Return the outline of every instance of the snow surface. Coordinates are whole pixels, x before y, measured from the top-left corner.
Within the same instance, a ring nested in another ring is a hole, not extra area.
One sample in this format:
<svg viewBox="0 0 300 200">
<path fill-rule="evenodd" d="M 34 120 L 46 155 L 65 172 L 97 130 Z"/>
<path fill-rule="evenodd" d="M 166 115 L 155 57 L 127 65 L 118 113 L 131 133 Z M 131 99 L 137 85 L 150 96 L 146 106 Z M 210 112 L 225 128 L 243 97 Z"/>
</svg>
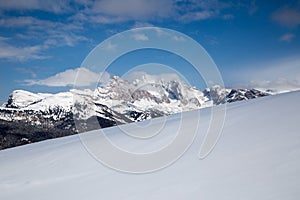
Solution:
<svg viewBox="0 0 300 200">
<path fill-rule="evenodd" d="M 210 120 L 210 108 L 200 110 L 201 117 L 198 136 L 189 150 L 179 160 L 169 167 L 154 173 L 136 175 L 121 173 L 110 169 L 102 165 L 90 156 L 81 143 L 78 135 L 50 140 L 11 149 L 0 151 L 0 199 L 21 200 L 86 199 L 91 200 L 95 199 L 116 200 L 124 199 L 137 200 L 195 199 L 216 200 L 233 200 L 237 199 L 250 200 L 258 200 L 275 199 L 282 200 L 299 199 L 300 193 L 300 133 L 299 129 L 300 109 L 300 91 L 229 104 L 223 133 L 213 152 L 203 160 L 199 160 L 197 156 Z M 153 119 L 150 123 L 146 121 L 105 129 L 110 133 L 112 141 L 131 150 L 137 150 L 144 152 L 154 149 L 163 145 L 173 137 L 174 129 L 179 123 L 181 115 L 177 114 L 166 117 Z M 141 144 L 133 142 L 133 138 L 125 137 L 121 130 L 153 131 L 166 119 L 166 125 L 158 139 L 143 140 Z M 196 111 L 192 111 L 183 115 L 193 123 Z M 87 133 L 93 138 L 95 131 Z M 188 129 L 184 131 L 192 131 Z"/>
</svg>

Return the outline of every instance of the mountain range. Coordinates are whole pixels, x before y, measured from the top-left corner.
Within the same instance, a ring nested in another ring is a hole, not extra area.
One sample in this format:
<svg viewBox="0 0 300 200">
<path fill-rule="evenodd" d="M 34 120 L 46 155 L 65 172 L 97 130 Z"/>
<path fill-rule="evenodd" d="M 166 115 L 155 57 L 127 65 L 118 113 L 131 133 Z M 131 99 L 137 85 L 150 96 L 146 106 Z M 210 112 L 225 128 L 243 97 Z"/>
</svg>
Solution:
<svg viewBox="0 0 300 200">
<path fill-rule="evenodd" d="M 166 79 L 161 77 L 144 74 L 137 78 L 130 80 L 123 79 L 117 76 L 112 76 L 110 80 L 94 89 L 72 89 L 67 92 L 63 92 L 55 94 L 39 93 L 33 93 L 22 90 L 16 90 L 12 92 L 7 101 L 0 108 L 0 149 L 3 149 L 44 140 L 70 135 L 95 129 L 102 128 L 150 119 L 158 117 L 212 106 L 227 103 L 252 99 L 269 95 L 269 93 L 264 92 L 254 89 L 229 89 L 216 85 L 202 91 L 185 83 L 181 79 L 176 76 Z"/>
<path fill-rule="evenodd" d="M 105 134 L 111 142 L 119 148 L 134 155 L 141 154 L 149 156 L 142 160 L 148 165 L 159 162 L 157 158 L 164 154 L 164 148 L 171 146 L 176 141 L 176 148 L 181 148 L 185 144 L 183 140 L 176 140 L 178 134 L 190 133 L 195 131 L 194 117 L 201 116 L 197 135 L 189 148 L 177 159 L 170 165 L 159 168 L 155 171 L 142 174 L 121 173 L 97 157 L 104 150 L 114 159 L 119 161 L 121 169 L 126 158 L 118 157 L 105 147 L 99 146 L 99 131 L 95 130 L 85 133 L 79 137 L 75 135 L 40 142 L 0 151 L 0 199 L 19 200 L 44 200 L 63 199 L 80 200 L 84 199 L 93 200 L 104 199 L 117 200 L 121 199 L 140 200 L 164 200 L 168 199 L 177 200 L 185 199 L 196 200 L 202 197 L 206 200 L 226 199 L 261 200 L 298 200 L 300 195 L 300 145 L 299 118 L 300 108 L 297 104 L 300 100 L 300 92 L 291 92 L 283 94 L 274 95 L 254 100 L 227 104 L 226 118 L 220 139 L 210 154 L 204 159 L 198 159 L 199 152 L 211 123 L 211 114 L 210 109 L 202 109 L 183 113 L 186 122 L 184 128 L 179 128 L 182 118 L 182 114 L 176 114 L 160 118 L 153 119 L 150 127 L 138 126 L 133 123 L 106 129 Z M 124 134 L 122 130 L 126 130 L 132 135 L 137 135 L 141 131 L 148 136 L 159 131 L 159 134 L 147 139 L 135 139 Z M 138 165 L 141 157 L 136 157 L 130 162 L 130 166 Z M 85 144 L 80 138 L 85 137 Z M 144 121 L 138 124 L 148 124 Z M 160 128 L 163 123 L 164 127 Z"/>
</svg>

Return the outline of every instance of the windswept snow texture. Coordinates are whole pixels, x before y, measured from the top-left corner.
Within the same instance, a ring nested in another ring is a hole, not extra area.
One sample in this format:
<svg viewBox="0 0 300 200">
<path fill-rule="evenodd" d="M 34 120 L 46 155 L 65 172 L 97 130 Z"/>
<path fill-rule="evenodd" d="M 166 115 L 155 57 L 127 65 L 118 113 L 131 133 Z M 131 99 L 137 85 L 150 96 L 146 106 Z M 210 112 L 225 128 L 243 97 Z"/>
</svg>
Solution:
<svg viewBox="0 0 300 200">
<path fill-rule="evenodd" d="M 210 200 L 234 200 L 238 199 L 247 200 L 298 200 L 300 196 L 300 133 L 299 129 L 300 109 L 300 92 L 293 92 L 254 100 L 234 103 L 228 105 L 226 120 L 222 136 L 212 153 L 202 161 L 197 158 L 210 118 L 210 108 L 200 110 L 201 119 L 198 136 L 189 150 L 176 162 L 171 166 L 158 172 L 141 175 L 134 175 L 116 172 L 104 166 L 91 157 L 82 145 L 77 135 L 42 142 L 6 150 L 0 151 L 0 199 L 19 200 L 50 200 L 57 199 L 118 200 L 122 199 L 135 200 L 152 200 L 181 199 L 197 200 L 201 199 Z M 167 143 L 176 134 L 173 129 L 179 124 L 181 113 L 163 118 L 152 119 L 152 124 L 145 128 L 147 121 L 105 129 L 111 136 L 112 141 L 125 148 L 142 152 L 150 151 Z M 141 130 L 151 132 L 165 120 L 167 120 L 166 125 L 158 139 L 143 140 L 138 143 L 132 139 L 124 136 L 121 129 L 137 131 Z M 197 110 L 182 114 L 194 123 Z M 97 131 L 93 131 L 85 134 L 91 134 L 91 139 Z"/>
</svg>

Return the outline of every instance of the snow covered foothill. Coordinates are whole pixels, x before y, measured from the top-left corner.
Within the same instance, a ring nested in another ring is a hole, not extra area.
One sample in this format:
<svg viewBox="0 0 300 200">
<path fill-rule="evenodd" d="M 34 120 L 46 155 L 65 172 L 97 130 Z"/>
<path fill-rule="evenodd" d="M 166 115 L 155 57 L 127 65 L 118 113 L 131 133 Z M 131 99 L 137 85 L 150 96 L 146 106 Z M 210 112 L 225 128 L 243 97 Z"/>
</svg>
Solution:
<svg viewBox="0 0 300 200">
<path fill-rule="evenodd" d="M 300 91 L 229 104 L 227 108 L 227 115 L 222 135 L 217 145 L 208 157 L 200 161 L 197 156 L 210 120 L 210 108 L 200 110 L 200 120 L 198 136 L 191 147 L 179 160 L 169 167 L 154 173 L 136 175 L 121 173 L 105 167 L 88 154 L 77 135 L 42 142 L 0 151 L 0 199 L 22 200 L 83 199 L 107 199 L 117 200 L 121 199 L 140 200 L 190 199 L 223 200 L 241 199 L 246 200 L 264 200 L 268 199 L 277 200 L 299 200 L 300 192 L 300 134 L 299 130 L 300 108 Z M 174 126 L 179 124 L 181 114 L 176 114 L 167 117 L 154 119 L 148 128 L 144 128 L 143 132 L 152 131 L 155 126 L 166 118 L 166 125 L 158 139 L 154 139 L 150 142 L 145 140 L 138 144 L 123 136 L 122 127 L 130 131 L 139 130 L 135 123 L 110 128 L 106 131 L 116 143 L 132 150 L 147 151 L 165 144 L 172 137 Z M 192 120 L 196 111 L 185 113 L 186 118 Z M 84 134 L 90 134 L 92 139 L 95 130 Z M 148 124 L 138 124 L 142 126 Z"/>
</svg>

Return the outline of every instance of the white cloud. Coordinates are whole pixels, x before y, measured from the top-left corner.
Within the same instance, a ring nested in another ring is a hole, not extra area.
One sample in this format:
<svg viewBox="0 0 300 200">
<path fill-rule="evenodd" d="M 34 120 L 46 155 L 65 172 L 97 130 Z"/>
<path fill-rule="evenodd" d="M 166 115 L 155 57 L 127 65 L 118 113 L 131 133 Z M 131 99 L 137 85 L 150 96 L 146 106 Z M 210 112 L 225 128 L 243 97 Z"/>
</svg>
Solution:
<svg viewBox="0 0 300 200">
<path fill-rule="evenodd" d="M 148 36 L 147 36 L 144 34 L 137 33 L 139 34 L 134 34 L 133 37 L 135 40 L 140 41 L 148 41 L 149 40 Z"/>
<path fill-rule="evenodd" d="M 230 75 L 235 79 L 241 82 L 244 81 L 250 81 L 247 83 L 243 83 L 248 85 L 248 87 L 252 88 L 267 89 L 271 89 L 277 91 L 281 91 L 296 90 L 300 89 L 300 60 L 298 55 L 294 57 L 290 57 L 282 59 L 278 59 L 270 61 L 263 63 L 252 64 L 252 66 L 244 68 L 248 70 L 240 71 L 236 71 L 234 76 L 234 74 Z M 246 85 L 240 85 L 244 87 Z M 255 66 L 255 68 L 252 67 Z"/>
<path fill-rule="evenodd" d="M 154 27 L 154 29 L 157 35 L 160 36 L 170 36 L 170 33 L 166 31 L 165 31 L 162 29 L 158 27 Z"/>
<path fill-rule="evenodd" d="M 256 0 L 252 0 L 250 3 L 249 8 L 249 14 L 252 15 L 257 12 L 258 8 L 257 3 L 256 5 Z"/>
<path fill-rule="evenodd" d="M 40 52 L 46 48 L 42 45 L 38 45 L 30 46 L 19 47 L 11 45 L 5 41 L 1 40 L 0 41 L 0 59 L 6 59 L 12 61 L 24 61 L 32 59 L 44 59 L 48 57 L 44 55 Z"/>
<path fill-rule="evenodd" d="M 282 35 L 279 39 L 280 41 L 287 42 L 291 42 L 295 37 L 295 35 L 290 33 L 289 33 Z"/>
<path fill-rule="evenodd" d="M 79 43 L 79 42 L 84 41 L 88 41 L 89 39 L 84 36 L 73 34 L 74 33 L 60 32 L 55 31 L 49 35 L 48 39 L 46 39 L 44 44 L 46 45 L 53 46 L 68 46 L 72 47 Z"/>
<path fill-rule="evenodd" d="M 76 86 L 80 87 L 89 86 L 95 84 L 99 82 L 105 82 L 109 79 L 110 75 L 106 72 L 100 73 L 96 73 L 89 70 L 85 68 L 79 68 L 75 69 L 70 69 L 45 79 L 39 80 L 25 80 L 25 84 L 30 86 L 31 85 L 42 85 L 52 87 L 57 87 Z"/>
<path fill-rule="evenodd" d="M 0 9 L 3 10 L 17 10 L 21 11 L 28 10 L 37 10 L 49 12 L 58 13 L 56 14 L 71 12 L 73 9 L 71 5 L 71 1 L 51 0 L 46 0 L 42 1 L 38 0 L 9 0 L 7 1 L 5 0 L 0 2 Z M 81 1 L 77 1 L 78 5 Z"/>
<path fill-rule="evenodd" d="M 18 11 L 37 10 L 55 13 L 58 14 L 70 13 L 75 14 L 77 19 L 85 20 L 93 20 L 93 22 L 104 23 L 112 23 L 130 20 L 143 20 L 169 18 L 178 19 L 182 14 L 185 15 L 193 12 L 196 20 L 205 18 L 203 14 L 207 11 L 212 11 L 216 13 L 229 5 L 224 3 L 223 3 L 218 0 L 203 1 L 193 0 L 164 0 L 160 1 L 156 0 L 148 1 L 150 0 L 96 0 L 98 1 L 90 0 L 67 0 L 63 1 L 59 0 L 46 0 L 42 1 L 38 0 L 11 0 L 7 1 L 1 1 L 0 10 Z M 195 12 L 197 10 L 200 12 Z"/>
<path fill-rule="evenodd" d="M 169 18 L 174 15 L 172 13 L 174 12 L 173 7 L 174 0 L 155 1 L 141 0 L 98 0 L 91 3 L 86 6 L 74 15 L 71 19 L 81 22 L 96 24 L 108 24 L 119 23 L 127 21 L 134 20 L 143 21 L 153 19 Z"/>
<path fill-rule="evenodd" d="M 20 11 L 20 12 L 36 10 L 50 12 L 57 14 L 67 14 L 71 15 L 69 19 L 72 25 L 75 22 L 86 22 L 92 24 L 103 24 L 120 23 L 126 21 L 139 21 L 144 22 L 165 19 L 177 20 L 186 22 L 209 19 L 217 17 L 227 19 L 232 17 L 231 13 L 221 13 L 234 5 L 231 3 L 225 3 L 218 0 L 203 1 L 195 0 L 145 0 L 67 0 L 63 1 L 59 0 L 46 0 L 42 1 L 38 0 L 14 0 L 4 1 L 2 0 L 0 4 L 0 11 Z M 244 3 L 237 3 L 248 9 L 250 14 L 256 13 L 257 8 L 256 1 L 254 0 Z"/>
<path fill-rule="evenodd" d="M 251 81 L 250 84 L 251 87 L 263 90 L 271 90 L 275 92 L 286 92 L 291 91 L 300 90 L 300 79 L 279 78 L 278 78 L 274 80 L 259 80 Z"/>
<path fill-rule="evenodd" d="M 86 15 L 83 21 L 88 21 L 89 23 L 104 24 L 109 24 L 118 23 L 126 21 L 127 20 L 121 17 L 116 17 L 106 16 L 95 14 L 96 15 L 92 14 L 94 15 Z"/>
<path fill-rule="evenodd" d="M 184 37 L 180 36 L 173 36 L 172 38 L 173 40 L 178 42 L 182 42 L 186 41 Z"/>
<path fill-rule="evenodd" d="M 214 18 L 223 18 L 222 15 L 223 17 L 222 11 L 233 6 L 229 3 L 225 3 L 218 0 L 205 1 L 189 0 L 187 4 L 181 5 L 179 4 L 185 2 L 180 0 L 178 1 L 179 5 L 177 5 L 177 11 L 178 13 L 176 17 L 179 21 L 185 22 L 198 21 Z M 229 16 L 229 13 L 225 14 Z"/>
<path fill-rule="evenodd" d="M 8 37 L 4 37 L 0 36 L 0 41 L 5 41 L 9 39 Z"/>
<path fill-rule="evenodd" d="M 0 59 L 8 59 L 18 61 L 22 61 L 30 59 L 42 59 L 48 57 L 43 55 L 45 50 L 55 47 L 60 46 L 69 46 L 73 47 L 80 42 L 89 40 L 84 36 L 77 34 L 81 27 L 74 24 L 64 24 L 64 23 L 38 19 L 33 17 L 3 17 L 0 21 L 0 28 L 17 28 L 22 29 L 22 33 L 16 33 L 15 38 L 22 40 L 22 43 L 26 42 L 30 43 L 26 46 L 22 45 L 17 46 L 18 43 L 14 40 L 14 41 L 9 38 L 2 38 L 0 41 Z M 38 41 L 39 45 L 28 45 L 34 41 Z"/>
<path fill-rule="evenodd" d="M 103 49 L 108 51 L 112 51 L 116 50 L 117 46 L 117 44 L 116 44 L 111 43 L 111 41 L 106 41 L 103 45 L 102 47 Z"/>
<path fill-rule="evenodd" d="M 222 19 L 227 20 L 233 19 L 236 17 L 232 14 L 226 14 L 222 16 Z"/>
<path fill-rule="evenodd" d="M 14 17 L 6 18 L 8 17 L 0 19 L 0 27 L 9 28 L 25 28 L 26 35 L 22 34 L 23 39 L 31 40 L 36 38 L 40 39 L 56 41 L 55 43 L 53 41 L 51 44 L 55 44 L 60 46 L 73 46 L 77 43 L 81 41 L 85 41 L 89 40 L 85 37 L 75 33 L 78 32 L 83 28 L 81 26 L 73 24 L 64 24 L 64 23 L 38 19 L 33 17 Z"/>
<path fill-rule="evenodd" d="M 148 84 L 153 83 L 158 83 L 162 81 L 163 81 L 167 82 L 176 80 L 177 81 L 183 83 L 185 83 L 185 79 L 178 74 L 174 73 L 166 73 L 156 74 L 152 74 L 142 71 L 133 71 L 124 75 L 122 78 L 131 82 L 133 82 L 137 80 L 139 80 L 139 81 L 135 83 L 139 84 L 138 83 L 142 85 L 146 83 Z"/>
<path fill-rule="evenodd" d="M 187 23 L 193 21 L 203 20 L 213 18 L 225 18 L 222 11 L 232 6 L 231 4 L 222 2 L 218 0 L 205 1 L 191 0 L 165 0 L 161 1 L 155 0 L 151 1 L 147 0 L 100 0 L 87 5 L 84 9 L 80 11 L 72 18 L 81 22 L 95 23 L 106 24 L 119 23 L 127 21 L 138 21 L 146 23 L 149 21 L 155 21 L 163 19 L 171 19 L 175 21 L 182 21 Z M 255 6 L 255 0 L 254 4 L 250 2 L 246 5 L 250 4 Z M 232 16 L 228 12 L 226 16 Z M 255 13 L 255 10 L 251 12 Z"/>
<path fill-rule="evenodd" d="M 21 17 L 17 17 L 3 18 L 0 20 L 0 26 L 5 27 L 7 27 L 11 28 L 11 27 L 16 28 L 31 27 L 29 28 L 35 29 L 41 26 L 42 25 L 44 25 L 52 27 L 53 23 L 54 22 L 44 20 L 40 20 L 33 17 L 23 16 L 19 16 Z"/>
<path fill-rule="evenodd" d="M 290 27 L 292 28 L 297 26 L 300 25 L 300 11 L 293 8 L 286 7 L 281 9 L 280 9 L 272 14 L 272 19 L 279 24 L 283 26 Z"/>
<path fill-rule="evenodd" d="M 36 78 L 37 76 L 37 74 L 32 70 L 27 68 L 21 67 L 17 68 L 15 68 L 16 71 L 21 73 L 24 74 L 29 74 L 31 77 Z"/>
<path fill-rule="evenodd" d="M 188 13 L 180 17 L 179 20 L 185 22 L 196 21 L 208 19 L 214 17 L 216 14 L 214 12 L 206 10 L 202 11 Z"/>
<path fill-rule="evenodd" d="M 171 0 L 156 1 L 142 0 L 100 0 L 95 2 L 91 10 L 95 13 L 97 13 L 108 16 L 117 17 L 121 17 L 128 20 L 136 20 L 143 19 L 155 16 L 162 17 L 168 17 L 172 13 L 172 9 L 173 1 Z"/>
<path fill-rule="evenodd" d="M 154 25 L 150 23 L 146 22 L 141 22 L 137 21 L 137 23 L 136 21 L 132 28 L 136 28 L 147 27 L 153 27 Z"/>
<path fill-rule="evenodd" d="M 153 26 L 146 21 L 158 21 L 163 19 L 188 22 L 224 16 L 223 10 L 228 8 L 229 4 L 224 4 L 217 0 L 206 1 L 188 0 L 165 0 L 161 1 L 137 0 L 101 0 L 97 1 L 89 0 L 68 0 L 64 1 L 56 0 L 47 0 L 43 1 L 37 0 L 12 0 L 6 1 L 0 0 L 0 11 L 2 14 L 0 20 L 0 29 L 9 29 L 13 30 L 14 35 L 10 36 L 22 41 L 17 44 L 28 44 L 23 46 L 18 46 L 2 41 L 1 48 L 8 46 L 6 52 L 0 51 L 0 58 L 9 59 L 15 57 L 15 60 L 41 59 L 50 56 L 44 56 L 45 51 L 54 47 L 68 46 L 72 47 L 81 42 L 85 42 L 90 40 L 82 33 L 86 29 L 85 25 L 110 24 L 121 23 L 127 21 L 137 21 L 135 27 L 148 26 Z M 59 20 L 53 19 L 46 20 L 31 16 L 21 16 L 28 11 L 37 11 L 35 10 L 50 12 L 57 14 L 65 14 L 69 17 L 60 17 Z M 6 11 L 14 11 L 21 15 L 11 16 L 6 15 Z M 107 49 L 114 50 L 116 46 L 108 43 Z M 146 41 L 147 37 L 139 35 L 136 39 Z M 28 49 L 28 53 L 23 51 Z M 30 45 L 32 44 L 40 44 L 38 45 Z"/>
<path fill-rule="evenodd" d="M 204 36 L 205 40 L 209 43 L 207 44 L 214 45 L 218 45 L 219 43 L 218 39 L 217 38 L 217 37 L 210 35 L 206 35 Z"/>
<path fill-rule="evenodd" d="M 1 39 L 0 40 L 0 59 L 6 59 L 10 61 L 20 61 L 33 60 L 49 58 L 50 56 L 45 55 L 45 50 L 46 50 L 52 47 L 63 46 L 75 46 L 78 42 L 79 41 L 84 41 L 88 40 L 88 39 L 82 36 L 72 35 L 74 34 L 66 35 L 62 33 L 59 35 L 54 36 L 56 37 L 49 36 L 49 38 L 39 45 L 31 45 L 21 46 L 14 43 L 9 38 Z"/>
<path fill-rule="evenodd" d="M 10 38 L 4 37 L 0 37 L 0 59 L 6 59 L 10 61 L 21 61 L 41 59 L 49 58 L 49 56 L 45 55 L 45 50 L 48 50 L 50 48 L 60 46 L 74 46 L 81 41 L 85 41 L 89 40 L 85 37 L 71 33 L 56 31 L 49 30 L 48 35 L 39 36 L 43 32 L 38 33 L 34 33 L 30 36 L 22 35 L 17 35 L 23 40 L 27 40 L 31 41 L 37 38 L 41 39 L 45 38 L 45 40 L 38 45 L 20 45 Z"/>
</svg>

